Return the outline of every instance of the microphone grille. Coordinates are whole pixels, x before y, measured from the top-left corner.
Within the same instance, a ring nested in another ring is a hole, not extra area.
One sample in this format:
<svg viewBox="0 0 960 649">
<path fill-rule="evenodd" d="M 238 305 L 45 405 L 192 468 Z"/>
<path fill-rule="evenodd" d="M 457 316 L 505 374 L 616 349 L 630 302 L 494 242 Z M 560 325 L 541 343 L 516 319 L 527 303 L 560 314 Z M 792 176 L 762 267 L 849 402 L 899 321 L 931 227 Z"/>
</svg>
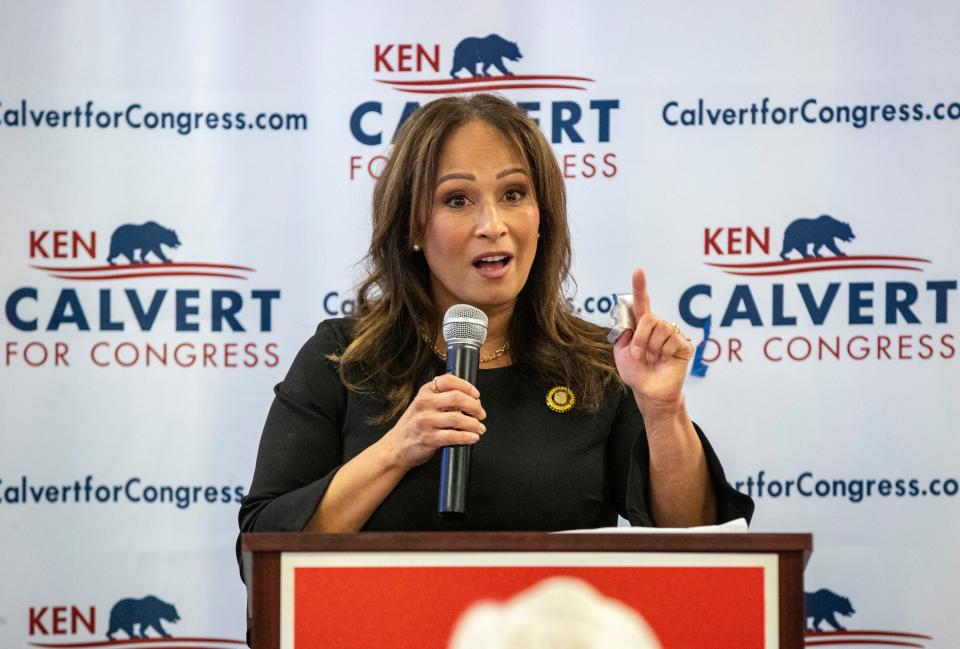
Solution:
<svg viewBox="0 0 960 649">
<path fill-rule="evenodd" d="M 478 347 L 485 341 L 487 334 L 488 320 L 486 314 L 478 308 L 464 304 L 458 304 L 449 308 L 445 314 L 442 327 L 444 339 L 448 345 L 454 340 L 474 342 Z"/>
</svg>

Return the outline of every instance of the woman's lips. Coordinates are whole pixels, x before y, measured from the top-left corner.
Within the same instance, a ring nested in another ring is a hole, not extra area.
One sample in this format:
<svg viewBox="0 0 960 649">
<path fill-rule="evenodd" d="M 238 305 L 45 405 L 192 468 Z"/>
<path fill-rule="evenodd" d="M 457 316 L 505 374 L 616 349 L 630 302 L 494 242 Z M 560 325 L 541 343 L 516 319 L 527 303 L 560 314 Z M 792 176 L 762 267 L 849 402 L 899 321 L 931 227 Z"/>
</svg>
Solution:
<svg viewBox="0 0 960 649">
<path fill-rule="evenodd" d="M 509 256 L 501 255 L 492 255 L 486 259 L 499 259 L 499 261 L 493 261 L 487 262 L 479 260 L 473 264 L 474 267 L 481 276 L 488 279 L 497 279 L 504 276 L 508 272 L 512 262 L 513 258 Z"/>
</svg>

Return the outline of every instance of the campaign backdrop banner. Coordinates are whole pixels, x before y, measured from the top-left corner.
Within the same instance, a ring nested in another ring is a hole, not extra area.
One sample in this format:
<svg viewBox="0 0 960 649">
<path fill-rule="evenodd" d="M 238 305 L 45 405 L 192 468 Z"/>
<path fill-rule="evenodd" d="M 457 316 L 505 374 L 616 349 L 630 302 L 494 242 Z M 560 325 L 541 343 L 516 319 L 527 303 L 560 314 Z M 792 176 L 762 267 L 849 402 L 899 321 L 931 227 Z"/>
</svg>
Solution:
<svg viewBox="0 0 960 649">
<path fill-rule="evenodd" d="M 654 310 L 700 344 L 686 387 L 689 411 L 715 446 L 733 483 L 758 503 L 752 530 L 814 533 L 815 551 L 806 571 L 808 645 L 951 647 L 959 645 L 960 555 L 958 400 L 960 189 L 960 8 L 954 2 L 656 3 L 495 2 L 464 7 L 418 0 L 402 3 L 263 2 L 5 2 L 0 3 L 0 344 L 3 397 L 0 413 L 0 646 L 12 647 L 98 646 L 140 635 L 168 638 L 167 646 L 231 646 L 243 644 L 245 596 L 234 557 L 237 508 L 250 483 L 260 430 L 277 383 L 320 320 L 350 314 L 370 233 L 370 192 L 398 126 L 423 102 L 452 93 L 495 91 L 524 106 L 552 144 L 567 183 L 574 254 L 571 306 L 584 317 L 604 324 L 636 265 L 647 270 Z"/>
</svg>

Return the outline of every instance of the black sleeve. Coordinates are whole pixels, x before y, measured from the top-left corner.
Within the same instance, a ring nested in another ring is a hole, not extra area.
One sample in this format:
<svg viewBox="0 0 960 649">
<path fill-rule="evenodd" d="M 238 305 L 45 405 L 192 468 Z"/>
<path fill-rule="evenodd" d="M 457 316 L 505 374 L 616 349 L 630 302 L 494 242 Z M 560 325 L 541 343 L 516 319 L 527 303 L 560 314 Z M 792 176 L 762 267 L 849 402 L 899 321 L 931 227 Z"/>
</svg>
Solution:
<svg viewBox="0 0 960 649">
<path fill-rule="evenodd" d="M 346 404 L 346 389 L 340 381 L 335 365 L 325 357 L 329 354 L 341 352 L 345 345 L 342 332 L 328 321 L 321 324 L 297 355 L 286 377 L 275 389 L 275 396 L 262 433 L 252 484 L 240 507 L 239 524 L 241 532 L 278 532 L 301 531 L 315 512 L 342 460 L 341 430 Z"/>
<path fill-rule="evenodd" d="M 654 526 L 649 507 L 649 449 L 642 417 L 632 396 L 626 391 L 620 390 L 618 407 L 608 448 L 608 459 L 613 482 L 613 492 L 619 514 L 635 526 Z M 700 428 L 694 422 L 694 427 L 702 445 L 708 468 L 710 483 L 715 493 L 717 504 L 717 522 L 721 523 L 741 518 L 750 521 L 754 510 L 754 504 L 751 498 L 733 488 L 726 480 L 723 469 L 712 447 Z"/>
</svg>

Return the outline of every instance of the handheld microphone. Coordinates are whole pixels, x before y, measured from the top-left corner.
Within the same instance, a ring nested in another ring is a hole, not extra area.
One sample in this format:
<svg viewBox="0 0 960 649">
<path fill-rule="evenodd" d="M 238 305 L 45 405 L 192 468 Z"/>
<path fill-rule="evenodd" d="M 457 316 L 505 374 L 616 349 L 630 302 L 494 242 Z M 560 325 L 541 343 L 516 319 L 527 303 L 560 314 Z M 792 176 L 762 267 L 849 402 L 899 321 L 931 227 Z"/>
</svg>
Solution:
<svg viewBox="0 0 960 649">
<path fill-rule="evenodd" d="M 447 372 L 476 385 L 481 347 L 487 335 L 488 318 L 481 310 L 469 305 L 459 304 L 449 308 L 445 314 L 442 329 L 447 348 Z M 471 448 L 467 445 L 443 447 L 441 453 L 441 473 L 439 493 L 438 515 L 445 519 L 461 519 L 466 517 L 466 502 Z"/>
</svg>

